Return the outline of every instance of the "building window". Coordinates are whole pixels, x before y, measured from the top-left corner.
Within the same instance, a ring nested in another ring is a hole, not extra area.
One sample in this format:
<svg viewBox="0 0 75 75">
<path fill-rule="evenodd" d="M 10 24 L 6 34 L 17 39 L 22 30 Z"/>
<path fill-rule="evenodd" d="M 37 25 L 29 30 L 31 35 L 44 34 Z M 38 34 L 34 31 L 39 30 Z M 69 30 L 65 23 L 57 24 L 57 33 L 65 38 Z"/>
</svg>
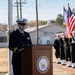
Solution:
<svg viewBox="0 0 75 75">
<path fill-rule="evenodd" d="M 0 37 L 0 43 L 7 42 L 7 38 L 5 37 Z"/>
</svg>

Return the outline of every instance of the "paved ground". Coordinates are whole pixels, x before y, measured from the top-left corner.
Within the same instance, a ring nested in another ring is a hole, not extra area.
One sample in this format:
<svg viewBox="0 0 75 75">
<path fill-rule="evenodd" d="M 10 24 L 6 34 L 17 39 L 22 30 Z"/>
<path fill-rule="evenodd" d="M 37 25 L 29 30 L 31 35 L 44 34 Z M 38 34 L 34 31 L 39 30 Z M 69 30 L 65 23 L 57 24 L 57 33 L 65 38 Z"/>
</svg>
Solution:
<svg viewBox="0 0 75 75">
<path fill-rule="evenodd" d="M 65 65 L 63 66 L 60 64 L 53 63 L 53 75 L 75 75 L 75 68 L 69 67 L 68 67 Z"/>
<path fill-rule="evenodd" d="M 65 65 L 62 66 L 61 64 L 56 64 L 56 60 L 54 50 L 53 52 L 53 75 L 75 75 L 75 68 L 69 67 L 68 67 Z"/>
</svg>

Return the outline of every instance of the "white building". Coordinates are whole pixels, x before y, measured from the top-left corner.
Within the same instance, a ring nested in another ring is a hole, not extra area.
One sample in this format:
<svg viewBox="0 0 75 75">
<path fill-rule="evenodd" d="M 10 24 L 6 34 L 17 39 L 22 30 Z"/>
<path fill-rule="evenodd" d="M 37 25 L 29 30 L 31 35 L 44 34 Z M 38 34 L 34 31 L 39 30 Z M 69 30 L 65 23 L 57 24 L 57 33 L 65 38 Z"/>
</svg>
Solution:
<svg viewBox="0 0 75 75">
<path fill-rule="evenodd" d="M 45 25 L 41 26 L 38 27 L 38 37 L 39 39 L 38 40 L 39 44 L 43 44 L 45 41 L 45 44 L 50 44 L 48 43 L 53 44 L 54 43 L 54 39 L 55 39 L 57 33 L 59 33 L 64 32 L 65 34 L 66 28 L 63 27 L 59 25 L 53 24 L 49 25 Z M 32 40 L 33 45 L 34 44 L 36 44 L 36 27 L 33 27 L 25 29 L 25 31 L 29 32 Z"/>
<path fill-rule="evenodd" d="M 54 43 L 54 39 L 55 39 L 57 33 L 64 32 L 66 31 L 66 28 L 63 28 L 62 26 L 54 24 L 50 24 L 52 25 L 43 25 L 38 27 L 38 39 L 39 37 L 38 42 L 40 44 L 53 44 Z M 2 31 L 1 29 L 0 34 L 0 47 L 8 47 L 8 41 L 7 43 L 8 38 L 7 40 L 7 35 L 6 31 Z M 29 27 L 31 28 L 26 28 L 25 31 L 29 32 L 31 37 L 32 43 L 35 44 L 36 44 L 36 27 Z"/>
<path fill-rule="evenodd" d="M 7 47 L 8 45 L 7 39 L 7 35 L 6 31 L 0 30 L 0 47 Z"/>
</svg>

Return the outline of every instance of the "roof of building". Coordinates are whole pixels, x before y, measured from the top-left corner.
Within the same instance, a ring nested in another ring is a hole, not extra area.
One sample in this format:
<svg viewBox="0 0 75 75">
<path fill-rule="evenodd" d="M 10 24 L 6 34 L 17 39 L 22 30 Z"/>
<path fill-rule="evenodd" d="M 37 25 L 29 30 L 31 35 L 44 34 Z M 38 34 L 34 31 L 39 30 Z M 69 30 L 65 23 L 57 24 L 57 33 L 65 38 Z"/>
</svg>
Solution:
<svg viewBox="0 0 75 75">
<path fill-rule="evenodd" d="M 31 28 L 26 28 L 25 31 L 30 32 L 37 30 L 36 29 L 36 27 L 29 27 Z M 41 25 L 43 26 L 38 26 L 39 30 L 40 29 L 47 26 L 48 25 Z"/>
<path fill-rule="evenodd" d="M 46 27 L 53 27 L 54 26 L 62 27 L 61 25 L 51 24 L 51 25 L 42 25 L 42 26 L 38 26 L 38 29 L 46 28 Z M 32 31 L 35 31 L 37 29 L 36 27 L 29 27 L 24 30 L 28 32 L 32 32 Z M 57 31 L 57 32 L 55 32 L 55 33 L 61 33 L 64 32 L 64 30 L 61 30 L 60 32 Z M 66 28 L 65 28 L 66 29 Z M 54 33 L 54 32 L 53 33 Z"/>
</svg>

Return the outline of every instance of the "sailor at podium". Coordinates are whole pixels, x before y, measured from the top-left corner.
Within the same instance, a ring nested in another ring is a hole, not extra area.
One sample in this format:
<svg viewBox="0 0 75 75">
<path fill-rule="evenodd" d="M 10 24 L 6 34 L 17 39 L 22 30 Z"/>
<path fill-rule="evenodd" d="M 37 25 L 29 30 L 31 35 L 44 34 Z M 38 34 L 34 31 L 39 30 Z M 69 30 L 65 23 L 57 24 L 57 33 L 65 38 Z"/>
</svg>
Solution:
<svg viewBox="0 0 75 75">
<path fill-rule="evenodd" d="M 9 41 L 9 49 L 13 51 L 12 58 L 13 71 L 14 75 L 21 75 L 21 51 L 28 46 L 32 45 L 31 39 L 29 33 L 28 33 L 24 31 L 27 24 L 27 19 L 24 19 L 23 18 L 16 20 L 16 21 L 18 25 L 18 28 L 10 34 Z"/>
</svg>

